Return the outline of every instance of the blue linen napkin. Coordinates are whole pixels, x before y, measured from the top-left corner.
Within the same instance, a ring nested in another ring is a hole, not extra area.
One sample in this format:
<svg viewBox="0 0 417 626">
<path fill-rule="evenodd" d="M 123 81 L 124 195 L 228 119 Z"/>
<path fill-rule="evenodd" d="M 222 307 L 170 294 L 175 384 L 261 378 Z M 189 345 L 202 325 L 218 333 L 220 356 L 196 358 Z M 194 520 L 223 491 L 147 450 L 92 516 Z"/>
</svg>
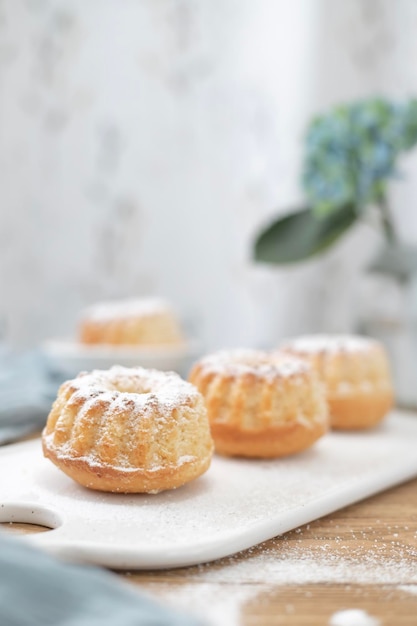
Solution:
<svg viewBox="0 0 417 626">
<path fill-rule="evenodd" d="M 64 563 L 40 551 L 21 541 L 8 537 L 4 532 L 0 532 L 0 626 L 199 626 L 201 622 L 161 606 L 149 598 L 141 594 L 110 573 L 91 566 Z"/>
<path fill-rule="evenodd" d="M 1 355 L 0 362 L 0 445 L 13 442 L 31 433 L 40 431 L 44 425 L 62 379 L 52 377 L 47 370 L 45 362 L 39 353 L 33 352 L 21 355 L 6 352 Z"/>
</svg>

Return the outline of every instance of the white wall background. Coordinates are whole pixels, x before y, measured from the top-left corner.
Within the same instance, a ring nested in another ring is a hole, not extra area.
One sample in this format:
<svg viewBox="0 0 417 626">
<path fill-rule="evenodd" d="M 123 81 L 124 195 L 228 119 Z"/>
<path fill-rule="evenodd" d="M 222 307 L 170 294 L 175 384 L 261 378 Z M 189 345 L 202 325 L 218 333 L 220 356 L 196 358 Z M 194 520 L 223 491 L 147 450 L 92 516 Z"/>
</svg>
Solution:
<svg viewBox="0 0 417 626">
<path fill-rule="evenodd" d="M 364 260 L 378 240 L 368 227 L 359 228 L 326 258 L 286 271 L 254 265 L 250 260 L 251 241 L 257 228 L 278 210 L 283 211 L 299 198 L 297 179 L 300 160 L 300 136 L 311 113 L 339 100 L 377 92 L 402 96 L 417 92 L 417 3 L 413 0 L 291 0 L 83 0 L 0 0 L 0 314 L 7 318 L 8 338 L 21 345 L 32 345 L 46 337 L 72 334 L 79 310 L 98 299 L 156 293 L 172 299 L 183 314 L 196 320 L 206 347 L 272 344 L 284 335 L 311 330 L 346 330 L 353 326 L 357 281 Z M 394 194 L 402 230 L 409 238 L 417 238 L 417 178 L 412 176 Z M 417 173 L 416 158 L 404 164 L 409 173 Z"/>
</svg>

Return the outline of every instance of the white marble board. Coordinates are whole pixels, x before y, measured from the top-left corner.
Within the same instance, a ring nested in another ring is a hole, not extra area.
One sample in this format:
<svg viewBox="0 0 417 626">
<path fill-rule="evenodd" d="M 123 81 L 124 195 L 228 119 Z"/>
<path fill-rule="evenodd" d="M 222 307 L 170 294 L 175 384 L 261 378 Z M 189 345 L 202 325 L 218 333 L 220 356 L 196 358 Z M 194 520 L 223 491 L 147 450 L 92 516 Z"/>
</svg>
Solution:
<svg viewBox="0 0 417 626">
<path fill-rule="evenodd" d="M 395 411 L 378 429 L 361 433 L 330 433 L 307 452 L 287 459 L 266 461 L 229 459 L 215 456 L 210 470 L 202 477 L 179 489 L 155 495 L 125 495 L 94 492 L 80 487 L 42 456 L 40 441 L 35 440 L 9 446 L 0 450 L 0 521 L 32 522 L 53 527 L 49 532 L 22 536 L 22 539 L 63 557 L 123 569 L 150 569 L 179 567 L 206 562 L 238 552 L 411 478 L 417 475 L 417 416 Z"/>
</svg>

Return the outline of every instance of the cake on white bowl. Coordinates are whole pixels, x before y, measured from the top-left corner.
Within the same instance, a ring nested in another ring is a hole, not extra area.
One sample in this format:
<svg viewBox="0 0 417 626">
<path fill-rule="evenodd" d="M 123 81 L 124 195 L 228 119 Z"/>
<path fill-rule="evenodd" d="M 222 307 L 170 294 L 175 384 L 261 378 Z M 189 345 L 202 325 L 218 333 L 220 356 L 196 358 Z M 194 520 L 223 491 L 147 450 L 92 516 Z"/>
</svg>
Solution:
<svg viewBox="0 0 417 626">
<path fill-rule="evenodd" d="M 74 377 L 82 370 L 107 369 L 116 363 L 128 367 L 139 366 L 167 371 L 174 370 L 185 377 L 193 360 L 199 355 L 199 345 L 195 339 L 187 336 L 173 306 L 167 300 L 160 298 L 135 298 L 98 303 L 85 309 L 80 316 L 77 335 L 74 339 L 52 339 L 44 342 L 43 350 L 49 369 L 65 377 Z"/>
</svg>

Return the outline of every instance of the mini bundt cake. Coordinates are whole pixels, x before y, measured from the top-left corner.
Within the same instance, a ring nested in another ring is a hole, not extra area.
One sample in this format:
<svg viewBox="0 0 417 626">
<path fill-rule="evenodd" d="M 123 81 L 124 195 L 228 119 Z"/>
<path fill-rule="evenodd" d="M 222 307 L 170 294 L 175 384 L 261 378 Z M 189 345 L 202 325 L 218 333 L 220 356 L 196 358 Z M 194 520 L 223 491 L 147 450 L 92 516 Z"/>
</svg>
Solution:
<svg viewBox="0 0 417 626">
<path fill-rule="evenodd" d="M 212 434 L 217 452 L 226 455 L 234 455 L 250 457 L 279 457 L 299 452 L 309 447 L 328 430 L 328 416 L 323 387 L 314 371 L 309 364 L 293 357 L 272 355 L 257 350 L 235 350 L 215 353 L 204 357 L 193 366 L 189 379 L 199 390 L 205 398 Z"/>
<path fill-rule="evenodd" d="M 79 328 L 79 338 L 82 343 L 89 344 L 136 345 L 173 345 L 182 343 L 184 339 L 179 322 L 171 306 L 162 299 L 150 298 L 142 298 L 100 303 L 86 309 L 81 317 Z"/>
<path fill-rule="evenodd" d="M 75 481 L 86 487 L 103 491 L 134 493 L 144 492 L 153 493 L 178 487 L 198 477 L 208 469 L 212 457 L 213 445 L 203 397 L 193 386 L 171 372 L 115 366 L 106 371 L 83 372 L 77 378 L 63 383 L 48 418 L 42 437 L 44 455 Z"/>
<path fill-rule="evenodd" d="M 291 355 L 308 360 L 314 367 L 325 384 L 330 414 L 331 426 L 336 429 L 362 429 L 374 426 L 383 418 L 393 405 L 393 390 L 388 359 L 382 344 L 374 340 L 360 336 L 348 335 L 310 335 L 297 338 L 284 344 L 280 350 Z"/>
</svg>

